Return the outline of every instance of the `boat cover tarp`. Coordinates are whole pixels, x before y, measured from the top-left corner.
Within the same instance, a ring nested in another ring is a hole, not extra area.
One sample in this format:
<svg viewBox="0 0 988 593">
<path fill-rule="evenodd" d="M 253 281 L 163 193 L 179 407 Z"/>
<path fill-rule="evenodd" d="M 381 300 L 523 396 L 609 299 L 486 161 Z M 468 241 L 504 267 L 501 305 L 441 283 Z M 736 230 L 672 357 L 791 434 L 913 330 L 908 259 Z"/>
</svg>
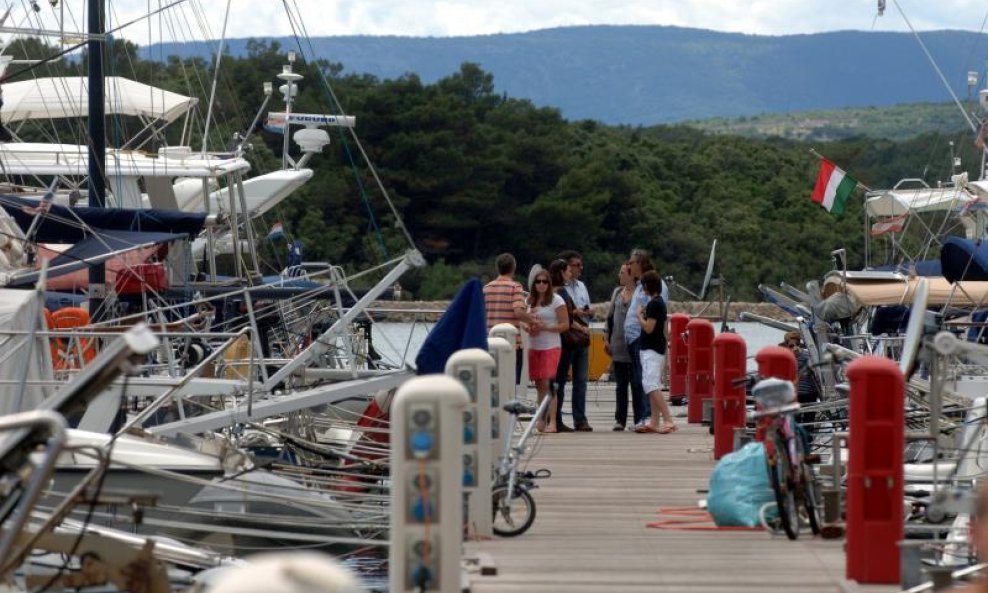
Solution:
<svg viewBox="0 0 988 593">
<path fill-rule="evenodd" d="M 939 188 L 901 189 L 890 190 L 878 195 L 866 199 L 865 204 L 867 214 L 871 217 L 888 217 L 899 216 L 909 213 L 940 211 L 951 211 L 977 200 L 978 198 L 960 187 Z"/>
<path fill-rule="evenodd" d="M 873 269 L 877 271 L 898 272 L 903 274 L 927 277 L 940 276 L 944 276 L 940 260 L 925 260 L 923 261 L 890 265 L 875 266 Z"/>
<path fill-rule="evenodd" d="M 202 229 L 206 218 L 206 213 L 190 213 L 152 209 L 135 209 L 80 207 L 68 207 L 53 204 L 37 228 L 33 240 L 42 243 L 77 243 L 92 233 L 84 228 L 82 223 L 91 228 L 106 231 L 138 231 L 183 234 L 195 237 Z M 35 215 L 31 210 L 38 207 L 39 201 L 8 195 L 0 195 L 0 204 L 26 233 Z"/>
<path fill-rule="evenodd" d="M 88 117 L 88 77 L 48 77 L 21 81 L 3 83 L 3 104 L 0 114 L 4 122 L 38 119 Z M 104 79 L 105 110 L 107 115 L 123 115 L 138 116 L 153 120 L 174 121 L 188 111 L 199 100 L 118 76 L 109 76 Z"/>
<path fill-rule="evenodd" d="M 447 360 L 456 351 L 469 348 L 479 348 L 487 352 L 487 322 L 481 282 L 475 278 L 465 283 L 427 337 L 416 358 L 417 373 L 420 375 L 444 372 Z"/>
<path fill-rule="evenodd" d="M 902 305 L 911 304 L 920 277 L 876 281 L 850 279 L 846 281 L 847 292 L 859 306 Z M 953 284 L 942 277 L 926 278 L 929 288 L 928 306 L 952 305 L 962 307 L 977 307 L 988 305 L 988 282 L 961 281 Z M 839 277 L 826 278 L 823 289 L 824 298 L 842 290 L 842 284 Z"/>
<path fill-rule="evenodd" d="M 959 280 L 980 281 L 988 281 L 988 242 L 976 242 L 962 237 L 949 237 L 943 242 L 940 259 L 944 277 L 951 282 L 955 282 Z"/>
<path fill-rule="evenodd" d="M 184 238 L 182 234 L 150 232 L 116 231 L 101 231 L 97 234 L 90 236 L 78 242 L 49 261 L 48 278 L 55 278 L 110 259 L 125 253 Z M 8 283 L 8 287 L 27 286 L 36 282 L 41 272 L 31 272 L 15 276 Z"/>
<path fill-rule="evenodd" d="M 48 337 L 36 335 L 30 342 L 27 334 L 32 328 L 41 332 L 46 331 L 42 313 L 44 305 L 39 294 L 32 290 L 0 289 L 0 367 L 0 395 L 0 416 L 23 411 L 38 409 L 42 401 L 54 394 L 54 387 L 37 384 L 53 380 Z M 27 379 L 23 398 L 18 402 L 16 397 L 20 390 L 19 383 L 23 376 Z"/>
</svg>

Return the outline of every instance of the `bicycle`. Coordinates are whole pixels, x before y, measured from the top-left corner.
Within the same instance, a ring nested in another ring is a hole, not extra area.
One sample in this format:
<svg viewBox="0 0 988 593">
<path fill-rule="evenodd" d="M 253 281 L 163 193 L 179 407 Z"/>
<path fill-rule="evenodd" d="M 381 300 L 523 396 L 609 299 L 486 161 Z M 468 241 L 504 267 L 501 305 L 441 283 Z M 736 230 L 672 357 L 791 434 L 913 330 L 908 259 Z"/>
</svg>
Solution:
<svg viewBox="0 0 988 593">
<path fill-rule="evenodd" d="M 758 429 L 763 435 L 767 467 L 781 525 L 789 539 L 794 540 L 798 538 L 800 526 L 800 505 L 804 511 L 812 533 L 817 536 L 820 532 L 818 512 L 818 496 L 815 478 L 810 462 L 813 457 L 808 454 L 808 438 L 793 416 L 800 408 L 792 382 L 776 379 L 763 379 L 751 390 L 758 408 L 751 416 L 758 424 Z"/>
<path fill-rule="evenodd" d="M 534 522 L 536 514 L 536 503 L 530 492 L 537 487 L 536 480 L 552 476 L 548 469 L 519 473 L 518 468 L 528 440 L 532 434 L 538 418 L 545 414 L 550 398 L 546 397 L 537 409 L 518 401 L 511 401 L 502 407 L 511 417 L 505 440 L 505 448 L 494 481 L 492 494 L 493 514 L 493 530 L 495 534 L 504 537 L 513 537 L 525 533 Z M 512 438 L 521 414 L 533 414 L 533 419 L 526 427 L 517 443 L 513 444 Z"/>
</svg>

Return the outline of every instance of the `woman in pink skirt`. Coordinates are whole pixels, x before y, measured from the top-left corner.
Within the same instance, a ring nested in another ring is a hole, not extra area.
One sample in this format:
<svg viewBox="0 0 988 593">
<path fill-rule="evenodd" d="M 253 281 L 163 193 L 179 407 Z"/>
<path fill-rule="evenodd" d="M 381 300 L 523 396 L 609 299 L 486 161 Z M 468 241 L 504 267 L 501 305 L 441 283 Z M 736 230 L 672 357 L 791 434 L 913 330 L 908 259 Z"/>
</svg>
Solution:
<svg viewBox="0 0 988 593">
<path fill-rule="evenodd" d="M 561 350 L 560 332 L 564 331 L 570 326 L 564 299 L 552 291 L 548 270 L 541 270 L 533 276 L 527 303 L 529 314 L 537 320 L 527 327 L 530 335 L 529 356 L 529 374 L 536 386 L 539 405 L 546 396 L 552 397 L 547 414 L 548 425 L 544 418 L 539 418 L 536 425 L 538 430 L 550 433 L 557 433 L 556 420 L 556 406 L 555 397 L 550 394 L 550 381 L 555 377 Z"/>
</svg>

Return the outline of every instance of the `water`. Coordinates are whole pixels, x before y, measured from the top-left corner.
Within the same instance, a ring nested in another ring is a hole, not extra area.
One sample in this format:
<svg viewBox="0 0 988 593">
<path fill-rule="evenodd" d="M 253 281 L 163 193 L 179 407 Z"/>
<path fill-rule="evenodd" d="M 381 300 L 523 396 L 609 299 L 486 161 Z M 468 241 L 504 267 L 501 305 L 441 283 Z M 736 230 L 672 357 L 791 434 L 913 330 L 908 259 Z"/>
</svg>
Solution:
<svg viewBox="0 0 988 593">
<path fill-rule="evenodd" d="M 372 335 L 374 347 L 390 364 L 401 365 L 403 360 L 412 363 L 434 323 L 413 322 L 381 322 L 373 325 Z M 749 369 L 755 369 L 753 355 L 764 346 L 776 345 L 782 341 L 784 332 L 755 322 L 736 322 L 729 326 L 746 340 L 749 359 Z M 715 323 L 715 328 L 719 329 L 720 325 Z"/>
</svg>

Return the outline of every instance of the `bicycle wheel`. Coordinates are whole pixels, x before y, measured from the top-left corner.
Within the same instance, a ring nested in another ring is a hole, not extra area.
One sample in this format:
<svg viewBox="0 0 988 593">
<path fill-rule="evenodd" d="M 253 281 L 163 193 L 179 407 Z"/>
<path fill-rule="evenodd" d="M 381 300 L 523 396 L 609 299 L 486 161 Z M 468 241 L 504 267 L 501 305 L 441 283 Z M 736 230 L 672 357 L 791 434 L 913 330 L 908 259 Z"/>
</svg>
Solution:
<svg viewBox="0 0 988 593">
<path fill-rule="evenodd" d="M 801 476 L 801 493 L 800 497 L 802 501 L 807 517 L 811 531 L 815 535 L 820 535 L 819 514 L 819 500 L 815 476 L 811 466 L 803 461 L 805 457 L 806 453 L 801 441 L 797 440 L 797 450 L 799 455 Z"/>
<path fill-rule="evenodd" d="M 534 522 L 536 514 L 536 506 L 533 498 L 528 491 L 522 488 L 515 488 L 515 492 L 510 501 L 506 500 L 507 486 L 499 486 L 492 491 L 493 515 L 493 530 L 496 535 L 507 537 L 512 537 L 520 535 L 526 532 Z"/>
<path fill-rule="evenodd" d="M 768 436 L 774 449 L 774 462 L 767 456 L 770 481 L 775 497 L 780 521 L 787 536 L 790 540 L 798 539 L 799 523 L 798 509 L 796 503 L 790 462 L 785 440 L 773 434 Z"/>
</svg>

